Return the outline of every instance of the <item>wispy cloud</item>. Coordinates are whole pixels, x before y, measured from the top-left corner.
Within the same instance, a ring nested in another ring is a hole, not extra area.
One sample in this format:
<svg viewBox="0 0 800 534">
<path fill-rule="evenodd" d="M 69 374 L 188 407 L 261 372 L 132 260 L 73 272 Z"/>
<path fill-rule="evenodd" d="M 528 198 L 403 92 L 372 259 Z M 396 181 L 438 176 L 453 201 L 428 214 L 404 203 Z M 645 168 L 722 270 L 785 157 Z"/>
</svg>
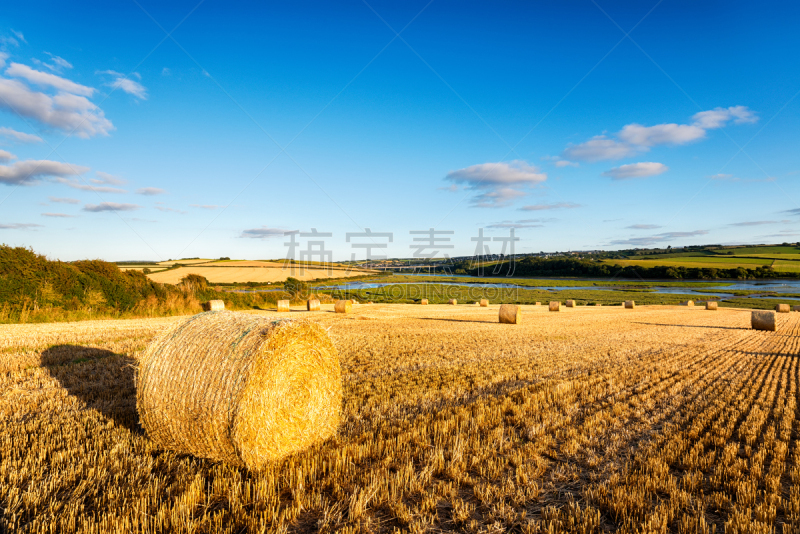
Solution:
<svg viewBox="0 0 800 534">
<path fill-rule="evenodd" d="M 9 67 L 6 69 L 5 74 L 10 77 L 23 79 L 30 83 L 41 86 L 48 86 L 63 92 L 86 97 L 90 97 L 94 94 L 95 89 L 71 81 L 63 77 L 33 69 L 25 65 L 18 63 L 11 63 Z"/>
<path fill-rule="evenodd" d="M 754 123 L 758 121 L 758 117 L 756 113 L 744 106 L 734 106 L 727 108 L 718 107 L 712 110 L 699 112 L 692 117 L 696 126 L 706 129 L 713 129 L 722 127 L 732 120 L 736 124 Z"/>
<path fill-rule="evenodd" d="M 48 176 L 59 177 L 83 174 L 90 169 L 85 167 L 47 160 L 26 160 L 24 161 L 18 161 L 10 165 L 0 165 L 0 182 L 9 185 L 31 185 L 36 182 L 38 178 Z"/>
<path fill-rule="evenodd" d="M 62 213 L 56 213 L 48 212 L 46 213 L 42 213 L 41 215 L 46 217 L 59 218 L 72 218 L 76 217 L 75 215 L 71 215 Z"/>
<path fill-rule="evenodd" d="M 31 223 L 0 223 L 0 229 L 25 230 L 29 230 L 42 227 L 42 225 Z"/>
<path fill-rule="evenodd" d="M 184 214 L 188 212 L 177 209 L 164 206 L 155 206 L 155 210 L 156 209 L 163 212 L 169 212 L 173 213 Z"/>
<path fill-rule="evenodd" d="M 123 211 L 133 211 L 141 208 L 141 206 L 135 204 L 108 202 L 102 202 L 99 204 L 88 204 L 84 206 L 83 210 L 89 212 Z"/>
<path fill-rule="evenodd" d="M 4 150 L 0 150 L 0 162 L 7 162 L 16 159 L 15 155 L 9 152 Z"/>
<path fill-rule="evenodd" d="M 649 246 L 669 241 L 673 241 L 677 239 L 693 237 L 709 234 L 707 230 L 694 230 L 696 231 L 682 232 L 667 232 L 645 237 L 636 237 L 628 239 L 611 241 L 610 245 Z"/>
<path fill-rule="evenodd" d="M 559 203 L 529 205 L 521 207 L 520 210 L 525 211 L 542 211 L 546 210 L 569 209 L 574 209 L 582 206 L 579 204 L 568 202 L 561 202 Z"/>
<path fill-rule="evenodd" d="M 286 230 L 278 228 L 272 228 L 263 226 L 259 228 L 247 229 L 242 231 L 240 237 L 244 238 L 265 239 L 269 239 L 277 237 L 283 237 L 286 231 Z"/>
<path fill-rule="evenodd" d="M 124 179 L 118 176 L 107 173 L 100 171 L 96 171 L 95 174 L 96 178 L 90 180 L 91 183 L 102 185 L 122 185 L 128 182 Z"/>
<path fill-rule="evenodd" d="M 49 201 L 54 203 L 71 204 L 80 204 L 80 200 L 71 198 L 57 197 L 50 196 Z"/>
<path fill-rule="evenodd" d="M 652 224 L 636 224 L 625 227 L 629 229 L 644 230 L 656 229 L 661 228 L 661 226 Z"/>
<path fill-rule="evenodd" d="M 569 160 L 575 160 L 591 162 L 620 159 L 630 156 L 637 153 L 637 148 L 625 143 L 616 140 L 610 139 L 603 135 L 593 137 L 589 141 L 576 145 L 567 147 L 562 154 Z"/>
<path fill-rule="evenodd" d="M 136 193 L 141 195 L 148 196 L 154 196 L 161 195 L 167 192 L 163 189 L 152 187 L 144 187 L 146 188 L 141 188 L 136 191 Z"/>
<path fill-rule="evenodd" d="M 41 137 L 31 134 L 20 132 L 7 127 L 0 127 L 0 137 L 4 137 L 11 140 L 22 143 L 36 143 L 44 141 Z"/>
<path fill-rule="evenodd" d="M 101 71 L 101 74 L 108 74 L 114 77 L 112 81 L 105 84 L 110 87 L 121 90 L 141 100 L 145 100 L 148 96 L 145 87 L 140 83 L 127 77 L 124 74 L 111 70 Z M 137 73 L 133 74 L 141 80 L 141 76 Z"/>
<path fill-rule="evenodd" d="M 191 204 L 190 206 L 192 207 L 209 210 L 213 210 L 225 207 L 221 205 L 205 205 Z"/>
<path fill-rule="evenodd" d="M 509 162 L 484 163 L 449 172 L 444 179 L 456 185 L 461 185 L 466 189 L 476 191 L 476 195 L 471 198 L 471 206 L 476 207 L 497 208 L 510 204 L 513 200 L 526 195 L 519 187 L 526 187 L 544 182 L 547 178 L 546 173 L 540 172 L 538 168 L 523 161 L 516 160 Z"/>
<path fill-rule="evenodd" d="M 646 177 L 658 175 L 667 171 L 668 167 L 662 163 L 652 162 L 640 162 L 620 166 L 604 172 L 604 176 L 610 177 L 614 180 L 621 180 Z"/>
<path fill-rule="evenodd" d="M 89 191 L 100 193 L 124 194 L 128 191 L 119 188 L 106 186 L 91 185 L 83 183 L 77 180 L 72 180 L 62 177 L 58 177 L 54 179 L 59 183 L 76 190 Z"/>
</svg>

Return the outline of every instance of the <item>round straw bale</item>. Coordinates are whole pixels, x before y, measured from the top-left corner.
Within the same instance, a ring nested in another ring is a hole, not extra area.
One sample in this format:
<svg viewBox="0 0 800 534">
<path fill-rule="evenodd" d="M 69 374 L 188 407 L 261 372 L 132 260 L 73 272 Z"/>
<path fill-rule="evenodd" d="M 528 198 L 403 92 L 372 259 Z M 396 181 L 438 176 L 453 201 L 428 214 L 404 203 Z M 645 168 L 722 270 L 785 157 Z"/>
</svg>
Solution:
<svg viewBox="0 0 800 534">
<path fill-rule="evenodd" d="M 800 311 L 800 305 L 796 305 L 792 307 L 792 311 Z"/>
<path fill-rule="evenodd" d="M 695 303 L 693 300 L 688 300 L 685 302 L 681 304 L 688 307 L 694 307 Z"/>
<path fill-rule="evenodd" d="M 565 304 L 566 306 L 570 308 L 575 307 L 575 301 L 573 300 L 567 300 Z"/>
<path fill-rule="evenodd" d="M 421 305 L 428 305 L 428 299 L 421 299 L 420 304 Z"/>
<path fill-rule="evenodd" d="M 224 311 L 224 301 L 220 300 L 209 300 L 211 301 L 201 303 L 201 306 L 204 311 Z"/>
<path fill-rule="evenodd" d="M 486 299 L 481 299 L 479 304 L 480 304 L 481 307 L 488 307 L 489 303 L 490 302 Z"/>
<path fill-rule="evenodd" d="M 520 306 L 511 304 L 503 304 L 500 306 L 499 317 L 499 322 L 507 324 L 520 324 L 522 317 L 522 311 Z"/>
<path fill-rule="evenodd" d="M 706 304 L 706 310 L 717 310 L 718 308 L 718 302 L 716 301 L 707 301 Z"/>
<path fill-rule="evenodd" d="M 320 301 L 317 299 L 309 299 L 307 302 L 307 311 L 319 311 L 321 307 L 320 305 Z"/>
<path fill-rule="evenodd" d="M 753 311 L 751 315 L 751 328 L 757 330 L 776 331 L 776 314 L 771 311 Z"/>
<path fill-rule="evenodd" d="M 457 299 L 449 299 L 448 304 L 451 305 L 457 305 Z"/>
<path fill-rule="evenodd" d="M 775 311 L 779 313 L 788 313 L 790 312 L 790 308 L 789 304 L 779 304 L 775 306 Z"/>
<path fill-rule="evenodd" d="M 561 303 L 557 301 L 551 301 L 549 304 L 549 311 L 553 312 L 557 312 L 560 311 L 560 307 Z"/>
<path fill-rule="evenodd" d="M 350 302 L 355 305 L 360 303 L 355 299 L 350 299 Z"/>
<path fill-rule="evenodd" d="M 290 301 L 288 300 L 281 300 L 277 301 L 277 311 L 280 312 L 289 312 L 290 310 Z"/>
<path fill-rule="evenodd" d="M 631 300 L 624 302 L 624 307 L 627 309 L 634 309 L 635 307 L 635 301 Z"/>
<path fill-rule="evenodd" d="M 303 449 L 334 434 L 339 424 L 342 399 L 341 371 L 337 351 L 323 328 L 308 321 L 276 320 L 235 312 L 200 313 L 164 332 L 149 345 L 140 360 L 137 376 L 137 408 L 142 425 L 151 440 L 166 449 L 258 470 L 270 462 Z"/>
<path fill-rule="evenodd" d="M 350 300 L 338 300 L 335 304 L 334 309 L 336 313 L 345 313 L 343 314 L 351 313 L 352 309 L 352 304 Z"/>
<path fill-rule="evenodd" d="M 536 302 L 535 305 L 537 306 L 541 305 L 541 302 Z"/>
</svg>

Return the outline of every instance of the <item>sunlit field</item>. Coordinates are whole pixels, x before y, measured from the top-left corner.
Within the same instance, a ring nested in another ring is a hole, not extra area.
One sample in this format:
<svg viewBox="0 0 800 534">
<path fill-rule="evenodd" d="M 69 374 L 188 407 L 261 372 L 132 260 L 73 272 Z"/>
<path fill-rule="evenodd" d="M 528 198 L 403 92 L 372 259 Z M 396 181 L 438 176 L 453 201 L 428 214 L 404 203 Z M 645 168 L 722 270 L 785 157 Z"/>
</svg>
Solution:
<svg viewBox="0 0 800 534">
<path fill-rule="evenodd" d="M 345 391 L 343 422 L 336 437 L 259 473 L 161 450 L 140 429 L 135 404 L 135 372 L 138 357 L 155 334 L 181 318 L 0 326 L 0 531 L 11 532 L 463 532 L 731 532 L 796 532 L 800 527 L 800 450 L 797 446 L 800 314 L 780 314 L 778 333 L 750 331 L 748 310 L 674 307 L 581 307 L 550 314 L 544 306 L 524 306 L 523 325 L 497 323 L 497 307 L 361 304 L 349 315 L 334 314 L 329 304 L 321 312 L 280 314 L 317 321 L 327 328 L 341 355 Z"/>
</svg>

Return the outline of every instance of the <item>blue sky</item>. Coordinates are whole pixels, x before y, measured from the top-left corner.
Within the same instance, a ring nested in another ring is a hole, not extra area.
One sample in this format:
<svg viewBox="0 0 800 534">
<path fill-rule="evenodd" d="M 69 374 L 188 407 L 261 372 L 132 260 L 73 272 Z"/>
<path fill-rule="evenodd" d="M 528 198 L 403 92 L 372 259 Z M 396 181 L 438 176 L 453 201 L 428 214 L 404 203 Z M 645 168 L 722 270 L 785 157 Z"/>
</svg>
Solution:
<svg viewBox="0 0 800 534">
<path fill-rule="evenodd" d="M 85 3 L 82 8 L 51 2 L 22 2 L 4 6 L 0 19 L 0 240 L 64 260 L 99 258 L 110 260 L 194 257 L 278 258 L 287 255 L 285 230 L 329 232 L 324 244 L 338 260 L 365 256 L 351 232 L 392 232 L 393 240 L 377 253 L 406 257 L 413 253 L 411 230 L 452 230 L 449 255 L 473 254 L 479 229 L 492 238 L 517 233 L 517 252 L 725 243 L 778 243 L 800 241 L 800 44 L 796 29 L 800 6 L 785 1 L 763 6 L 742 2 L 630 2 L 599 0 L 538 3 L 396 2 L 359 1 L 328 3 L 161 2 L 139 1 Z M 489 252 L 500 252 L 501 242 L 492 242 Z"/>
</svg>

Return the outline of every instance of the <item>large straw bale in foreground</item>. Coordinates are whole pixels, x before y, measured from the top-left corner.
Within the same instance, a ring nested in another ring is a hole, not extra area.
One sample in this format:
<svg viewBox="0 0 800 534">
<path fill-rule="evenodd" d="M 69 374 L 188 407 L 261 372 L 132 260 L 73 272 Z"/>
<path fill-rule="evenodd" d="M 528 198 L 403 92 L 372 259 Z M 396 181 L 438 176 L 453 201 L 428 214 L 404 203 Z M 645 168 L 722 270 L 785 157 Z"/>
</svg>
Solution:
<svg viewBox="0 0 800 534">
<path fill-rule="evenodd" d="M 335 313 L 345 313 L 343 314 L 351 313 L 352 309 L 352 302 L 349 300 L 338 300 L 335 304 L 334 309 Z"/>
<path fill-rule="evenodd" d="M 201 303 L 201 306 L 204 311 L 224 311 L 224 300 L 209 300 L 211 301 Z"/>
<path fill-rule="evenodd" d="M 288 300 L 278 300 L 277 303 L 277 311 L 280 312 L 289 312 L 290 310 L 290 301 Z"/>
<path fill-rule="evenodd" d="M 775 311 L 779 313 L 789 313 L 790 311 L 790 305 L 788 304 L 779 304 L 775 306 Z"/>
<path fill-rule="evenodd" d="M 308 299 L 307 302 L 307 311 L 319 311 L 321 308 L 320 301 L 317 299 Z"/>
<path fill-rule="evenodd" d="M 342 398 L 342 386 L 339 359 L 335 348 L 324 329 L 307 321 L 273 320 L 248 314 L 228 312 L 198 314 L 166 331 L 148 346 L 140 362 L 137 380 L 137 407 L 142 425 L 151 440 L 167 449 L 200 457 L 223 461 L 257 470 L 272 461 L 301 450 L 334 434 L 339 424 Z"/>
<path fill-rule="evenodd" d="M 717 310 L 718 308 L 718 302 L 716 301 L 707 301 L 706 304 L 706 310 Z"/>
<path fill-rule="evenodd" d="M 551 301 L 549 304 L 549 311 L 553 312 L 557 312 L 560 311 L 560 305 L 561 303 L 557 301 Z"/>
<path fill-rule="evenodd" d="M 507 324 L 520 324 L 522 317 L 522 311 L 520 306 L 511 304 L 501 304 L 499 312 L 499 322 Z"/>
<path fill-rule="evenodd" d="M 751 317 L 751 328 L 757 330 L 776 331 L 776 314 L 771 311 L 753 311 Z"/>
<path fill-rule="evenodd" d="M 624 307 L 627 309 L 634 309 L 635 307 L 635 301 L 631 300 L 624 302 Z"/>
</svg>

